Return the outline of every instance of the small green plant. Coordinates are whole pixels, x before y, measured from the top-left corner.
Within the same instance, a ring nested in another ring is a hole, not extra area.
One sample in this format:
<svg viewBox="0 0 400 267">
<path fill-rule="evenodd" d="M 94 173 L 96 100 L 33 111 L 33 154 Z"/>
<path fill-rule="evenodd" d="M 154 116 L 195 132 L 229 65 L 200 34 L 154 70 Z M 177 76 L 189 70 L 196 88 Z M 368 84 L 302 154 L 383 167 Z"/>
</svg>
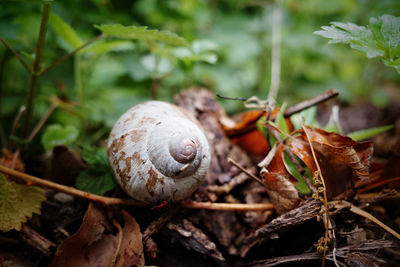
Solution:
<svg viewBox="0 0 400 267">
<path fill-rule="evenodd" d="M 384 15 L 377 18 L 371 18 L 368 26 L 361 26 L 351 23 L 331 22 L 332 26 L 322 26 L 322 30 L 314 32 L 316 34 L 330 39 L 329 44 L 340 43 L 349 44 L 351 48 L 366 53 L 368 58 L 376 58 L 381 59 L 384 64 L 395 69 L 400 75 L 400 17 L 396 17 L 389 15 Z"/>
</svg>

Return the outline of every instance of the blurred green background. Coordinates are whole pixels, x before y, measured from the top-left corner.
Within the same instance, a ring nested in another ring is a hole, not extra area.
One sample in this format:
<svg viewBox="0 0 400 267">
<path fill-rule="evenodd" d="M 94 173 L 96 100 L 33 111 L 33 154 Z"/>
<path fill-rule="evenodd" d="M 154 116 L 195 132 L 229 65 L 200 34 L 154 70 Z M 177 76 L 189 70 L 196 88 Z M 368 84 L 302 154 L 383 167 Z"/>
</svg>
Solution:
<svg viewBox="0 0 400 267">
<path fill-rule="evenodd" d="M 272 1 L 250 0 L 141 0 L 137 1 L 117 0 L 56 1 L 52 3 L 51 10 L 71 26 L 85 43 L 100 33 L 93 25 L 116 23 L 124 25 L 143 25 L 152 29 L 167 30 L 177 34 L 187 40 L 191 48 L 138 41 L 123 40 L 80 53 L 59 65 L 41 77 L 35 100 L 34 121 L 38 121 L 50 106 L 50 97 L 55 95 L 64 100 L 79 103 L 72 111 L 66 108 L 57 109 L 48 122 L 76 128 L 84 140 L 92 144 L 107 136 L 109 129 L 121 114 L 135 104 L 152 98 L 152 87 L 161 100 L 172 101 L 173 95 L 190 86 L 203 86 L 224 96 L 247 98 L 254 95 L 266 99 L 270 83 L 271 63 Z M 370 101 L 378 107 L 385 106 L 388 100 L 384 87 L 399 86 L 400 76 L 394 70 L 344 45 L 329 45 L 328 40 L 312 33 L 333 21 L 350 22 L 367 26 L 370 17 L 377 17 L 386 14 L 400 17 L 400 1 L 396 0 L 284 0 L 282 4 L 281 82 L 277 101 L 292 104 L 314 96 L 330 88 L 338 90 L 342 101 L 349 103 L 360 101 Z M 0 34 L 29 64 L 33 63 L 40 23 L 42 6 L 38 1 L 0 1 Z M 13 120 L 18 110 L 25 102 L 29 79 L 28 73 L 9 51 L 1 43 L 0 52 L 2 73 L 0 95 L 1 130 L 4 142 L 11 130 Z M 48 27 L 42 63 L 45 67 L 74 49 Z M 235 101 L 221 101 L 229 114 L 243 110 L 242 103 Z"/>
</svg>

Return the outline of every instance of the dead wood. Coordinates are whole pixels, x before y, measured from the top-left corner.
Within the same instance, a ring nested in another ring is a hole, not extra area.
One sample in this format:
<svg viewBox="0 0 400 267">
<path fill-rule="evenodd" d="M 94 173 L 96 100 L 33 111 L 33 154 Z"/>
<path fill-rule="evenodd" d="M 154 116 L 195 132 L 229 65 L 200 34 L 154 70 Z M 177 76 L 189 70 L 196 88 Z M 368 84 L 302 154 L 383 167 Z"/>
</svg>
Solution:
<svg viewBox="0 0 400 267">
<path fill-rule="evenodd" d="M 337 259 L 337 263 L 341 266 L 357 266 L 361 267 L 366 266 L 377 266 L 376 263 L 385 263 L 384 261 L 373 256 L 373 254 L 366 253 L 366 252 L 395 246 L 391 241 L 385 240 L 369 240 L 361 244 L 340 247 L 336 249 L 335 256 Z M 245 264 L 244 266 L 263 267 L 281 266 L 281 265 L 285 266 L 289 264 L 303 263 L 308 263 L 321 261 L 321 254 L 314 252 L 302 253 L 304 254 L 286 256 L 254 261 Z M 327 254 L 326 259 L 332 262 L 334 262 L 333 252 L 332 251 Z"/>
</svg>

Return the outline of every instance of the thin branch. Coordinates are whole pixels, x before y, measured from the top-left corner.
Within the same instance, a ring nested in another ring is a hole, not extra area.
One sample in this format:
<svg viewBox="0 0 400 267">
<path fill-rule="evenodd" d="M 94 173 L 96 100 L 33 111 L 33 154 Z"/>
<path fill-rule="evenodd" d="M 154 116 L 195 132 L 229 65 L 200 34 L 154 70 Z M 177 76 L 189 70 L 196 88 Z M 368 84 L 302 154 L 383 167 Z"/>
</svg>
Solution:
<svg viewBox="0 0 400 267">
<path fill-rule="evenodd" d="M 90 40 L 81 46 L 77 48 L 69 53 L 61 57 L 54 62 L 39 73 L 42 75 L 52 69 L 56 66 L 69 58 L 84 48 L 88 46 L 96 41 L 101 39 L 105 37 L 105 36 L 106 35 L 102 34 Z"/>
<path fill-rule="evenodd" d="M 399 234 L 394 230 L 380 221 L 372 215 L 369 213 L 351 204 L 349 205 L 351 206 L 350 211 L 352 211 L 354 213 L 363 217 L 370 220 L 388 232 L 398 239 L 400 240 L 400 234 Z"/>
<path fill-rule="evenodd" d="M 18 124 L 18 123 L 20 120 L 23 113 L 26 109 L 25 110 L 25 106 L 21 106 L 19 109 L 17 114 L 13 122 L 11 130 L 10 136 L 11 137 L 15 135 L 15 132 L 19 125 Z M 12 139 L 10 138 L 9 141 L 8 148 L 11 148 L 13 145 L 14 144 Z"/>
<path fill-rule="evenodd" d="M 31 69 L 26 63 L 19 55 L 11 46 L 5 39 L 1 38 L 0 39 L 0 40 L 14 55 L 17 59 L 25 68 L 29 73 L 32 73 L 32 71 Z"/>
<path fill-rule="evenodd" d="M 325 212 L 323 217 L 324 219 L 325 233 L 324 242 L 323 259 L 322 266 L 326 265 L 325 264 L 327 249 L 326 251 L 330 226 L 330 217 L 328 211 L 328 201 L 326 191 L 326 187 L 325 183 L 324 178 L 322 175 L 321 169 L 315 153 L 309 133 L 304 124 L 302 124 L 302 127 L 307 137 L 307 139 L 309 143 L 313 158 L 317 168 L 318 174 L 319 178 L 320 176 L 321 183 L 323 187 L 323 198 L 324 210 Z"/>
<path fill-rule="evenodd" d="M 280 84 L 281 57 L 280 53 L 281 39 L 282 14 L 281 1 L 277 0 L 273 5 L 272 16 L 272 44 L 271 55 L 272 59 L 271 66 L 271 80 L 270 87 L 268 95 L 268 102 L 272 103 L 272 99 L 276 99 L 278 92 Z"/>
<path fill-rule="evenodd" d="M 51 4 L 49 3 L 45 3 L 43 8 L 42 17 L 39 34 L 36 51 L 35 59 L 33 69 L 31 73 L 27 97 L 26 108 L 26 113 L 23 132 L 23 138 L 27 137 L 31 123 L 33 115 L 34 99 L 36 92 L 37 85 L 38 81 L 41 62 L 43 49 L 44 47 L 46 32 L 48 24 L 49 17 Z"/>
<path fill-rule="evenodd" d="M 233 203 L 222 203 L 202 202 L 184 202 L 183 204 L 182 202 L 182 207 L 186 208 L 197 209 L 220 210 L 218 211 L 257 211 L 274 210 L 274 205 L 270 203 L 257 203 L 253 204 Z"/>
<path fill-rule="evenodd" d="M 222 99 L 230 100 L 241 101 L 247 101 L 247 99 L 246 98 L 238 97 L 233 97 L 223 96 L 217 93 L 216 96 Z"/>
<path fill-rule="evenodd" d="M 264 187 L 265 185 L 265 183 L 260 179 L 250 172 L 241 166 L 231 158 L 228 157 L 228 162 L 231 163 L 238 168 L 243 172 L 247 174 L 247 175 L 255 180 L 259 183 L 263 185 Z"/>
<path fill-rule="evenodd" d="M 131 199 L 123 199 L 108 197 L 101 196 L 82 191 L 75 188 L 63 185 L 46 180 L 14 170 L 4 166 L 0 165 L 0 172 L 4 173 L 13 177 L 15 177 L 23 180 L 29 184 L 32 184 L 51 189 L 68 194 L 81 198 L 101 203 L 105 205 L 124 205 L 145 206 L 145 204 Z"/>
<path fill-rule="evenodd" d="M 330 89 L 312 98 L 299 103 L 286 109 L 284 113 L 284 117 L 289 117 L 294 114 L 306 109 L 310 107 L 326 101 L 339 95 L 339 93 L 333 89 Z"/>
<path fill-rule="evenodd" d="M 53 112 L 58 106 L 58 103 L 56 102 L 54 103 L 52 103 L 50 107 L 47 111 L 45 115 L 43 116 L 34 129 L 29 136 L 27 140 L 28 143 L 31 142 L 36 135 L 43 126 L 44 124 Z"/>
</svg>

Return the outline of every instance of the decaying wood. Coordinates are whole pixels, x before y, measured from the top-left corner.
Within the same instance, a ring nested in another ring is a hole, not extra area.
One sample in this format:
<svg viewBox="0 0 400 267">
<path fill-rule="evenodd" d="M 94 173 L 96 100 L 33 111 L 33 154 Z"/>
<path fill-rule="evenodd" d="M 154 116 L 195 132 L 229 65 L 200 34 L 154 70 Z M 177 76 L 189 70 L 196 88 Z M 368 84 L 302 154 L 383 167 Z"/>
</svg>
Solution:
<svg viewBox="0 0 400 267">
<path fill-rule="evenodd" d="M 42 254 L 48 257 L 50 257 L 52 253 L 51 248 L 56 246 L 55 244 L 43 236 L 41 235 L 33 229 L 25 224 L 24 224 L 20 233 L 20 238 L 27 244 L 33 248 L 37 250 Z"/>
<path fill-rule="evenodd" d="M 314 200 L 309 200 L 302 203 L 299 207 L 288 212 L 276 218 L 269 223 L 256 230 L 254 234 L 250 235 L 245 241 L 240 252 L 240 256 L 244 257 L 250 249 L 256 245 L 261 243 L 269 239 L 274 239 L 279 238 L 279 233 L 281 233 L 296 226 L 301 225 L 310 220 L 315 219 L 321 209 L 321 202 Z M 330 205 L 329 213 L 332 215 L 336 214 L 346 209 L 350 209 L 350 205 L 343 205 L 338 203 L 335 205 Z"/>
<path fill-rule="evenodd" d="M 163 230 L 163 232 L 172 237 L 173 242 L 175 240 L 180 242 L 187 249 L 196 251 L 200 253 L 211 257 L 219 261 L 225 261 L 225 260 L 221 253 L 217 248 L 215 243 L 210 240 L 206 234 L 200 229 L 193 225 L 193 223 L 186 219 L 181 219 L 169 222 Z"/>
<path fill-rule="evenodd" d="M 394 245 L 391 241 L 385 240 L 370 240 L 360 244 L 341 247 L 336 249 L 335 254 L 337 261 L 340 266 L 361 266 L 359 267 L 368 266 L 377 266 L 374 262 L 385 263 L 382 260 L 375 257 L 371 254 L 366 253 L 367 251 L 371 251 L 383 248 L 393 247 Z M 321 261 L 321 254 L 314 252 L 309 253 L 305 253 L 297 255 L 293 255 L 281 257 L 276 257 L 268 259 L 250 262 L 244 266 L 260 267 L 285 266 L 289 264 L 302 263 Z M 332 262 L 334 261 L 333 257 L 333 253 L 331 250 L 327 255 L 326 259 Z"/>
</svg>

